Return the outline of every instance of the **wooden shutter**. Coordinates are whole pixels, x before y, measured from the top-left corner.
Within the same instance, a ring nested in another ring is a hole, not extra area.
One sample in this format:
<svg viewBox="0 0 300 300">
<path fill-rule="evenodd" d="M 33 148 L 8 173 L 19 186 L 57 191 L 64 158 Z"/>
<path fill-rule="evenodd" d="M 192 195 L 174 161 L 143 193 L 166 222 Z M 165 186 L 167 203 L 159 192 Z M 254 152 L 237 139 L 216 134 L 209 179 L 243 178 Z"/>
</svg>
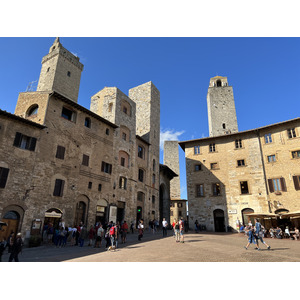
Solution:
<svg viewBox="0 0 300 300">
<path fill-rule="evenodd" d="M 105 164 L 104 160 L 103 162 L 102 160 L 101 171 L 104 172 Z"/>
<path fill-rule="evenodd" d="M 300 187 L 298 177 L 300 176 L 293 176 L 294 185 L 296 190 L 300 190 Z"/>
<path fill-rule="evenodd" d="M 30 138 L 29 146 L 28 150 L 33 151 L 35 150 L 36 144 L 37 139 L 33 137 Z"/>
<path fill-rule="evenodd" d="M 23 135 L 21 133 L 17 132 L 16 131 L 16 135 L 15 138 L 14 143 L 13 145 L 17 147 L 20 147 L 22 138 Z"/>
<path fill-rule="evenodd" d="M 63 196 L 64 182 L 64 180 L 58 179 L 56 179 L 55 184 L 53 195 L 56 196 Z"/>
<path fill-rule="evenodd" d="M 83 153 L 83 158 L 82 165 L 88 166 L 89 164 L 89 156 L 84 154 Z"/>
<path fill-rule="evenodd" d="M 63 159 L 64 159 L 65 149 L 65 147 L 61 146 L 58 145 L 57 148 L 56 158 Z"/>
<path fill-rule="evenodd" d="M 63 180 L 61 180 L 60 193 L 61 198 L 63 195 L 64 185 L 65 181 Z"/>
<path fill-rule="evenodd" d="M 271 194 L 272 193 L 274 192 L 274 188 L 273 181 L 272 179 L 268 179 L 269 190 Z"/>
<path fill-rule="evenodd" d="M 6 184 L 9 171 L 9 169 L 5 168 L 0 168 L 0 188 L 5 188 L 5 186 Z"/>
<path fill-rule="evenodd" d="M 282 191 L 286 192 L 287 191 L 286 187 L 285 180 L 282 176 L 280 179 L 280 183 Z"/>
</svg>

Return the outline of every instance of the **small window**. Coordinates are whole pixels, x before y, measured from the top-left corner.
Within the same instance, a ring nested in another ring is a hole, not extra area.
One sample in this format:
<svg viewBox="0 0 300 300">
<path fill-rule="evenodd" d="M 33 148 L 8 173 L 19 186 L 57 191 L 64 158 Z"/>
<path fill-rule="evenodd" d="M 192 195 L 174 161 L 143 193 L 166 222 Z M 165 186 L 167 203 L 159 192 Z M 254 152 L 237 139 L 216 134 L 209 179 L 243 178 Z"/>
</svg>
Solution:
<svg viewBox="0 0 300 300">
<path fill-rule="evenodd" d="M 125 189 L 126 191 L 127 185 L 127 178 L 121 176 L 119 180 L 119 188 L 121 189 Z"/>
<path fill-rule="evenodd" d="M 0 167 L 0 188 L 5 188 L 9 172 L 9 169 L 7 168 Z"/>
<path fill-rule="evenodd" d="M 284 191 L 284 192 L 288 191 L 286 189 L 285 179 L 282 177 L 280 178 L 268 179 L 269 188 L 270 192 L 271 193 L 275 192 L 276 193 Z"/>
<path fill-rule="evenodd" d="M 200 146 L 194 146 L 194 152 L 195 156 L 196 154 L 200 154 Z"/>
<path fill-rule="evenodd" d="M 28 109 L 27 116 L 28 117 L 36 116 L 37 115 L 39 106 L 38 105 L 34 105 L 32 106 Z"/>
<path fill-rule="evenodd" d="M 102 184 L 98 184 L 98 191 L 101 191 L 102 189 Z"/>
<path fill-rule="evenodd" d="M 276 162 L 276 156 L 274 155 L 271 155 L 267 156 L 268 163 L 269 162 Z"/>
<path fill-rule="evenodd" d="M 142 158 L 143 160 L 144 156 L 144 147 L 140 146 L 138 146 L 138 157 Z"/>
<path fill-rule="evenodd" d="M 69 70 L 67 73 L 68 78 L 69 77 L 71 77 L 71 72 Z"/>
<path fill-rule="evenodd" d="M 106 128 L 106 135 L 109 135 L 109 128 Z"/>
<path fill-rule="evenodd" d="M 156 162 L 154 158 L 153 160 L 153 169 L 154 173 L 156 169 Z"/>
<path fill-rule="evenodd" d="M 143 169 L 139 169 L 138 172 L 138 179 L 140 182 L 144 182 L 144 170 Z"/>
<path fill-rule="evenodd" d="M 155 196 L 152 196 L 152 204 L 155 204 Z"/>
<path fill-rule="evenodd" d="M 89 182 L 88 185 L 88 189 L 92 189 L 92 182 Z"/>
<path fill-rule="evenodd" d="M 296 133 L 295 128 L 290 128 L 292 129 L 287 129 L 288 137 L 291 138 L 295 138 L 296 137 Z"/>
<path fill-rule="evenodd" d="M 124 132 L 122 132 L 122 138 L 125 142 L 127 139 L 127 134 Z"/>
<path fill-rule="evenodd" d="M 89 156 L 84 154 L 83 153 L 82 165 L 87 166 L 89 166 Z"/>
<path fill-rule="evenodd" d="M 71 110 L 64 107 L 63 106 L 61 117 L 63 117 L 63 118 L 68 120 L 71 121 L 75 122 L 75 118 L 76 114 Z"/>
<path fill-rule="evenodd" d="M 126 115 L 128 112 L 128 111 L 127 107 L 123 106 L 123 111 Z"/>
<path fill-rule="evenodd" d="M 201 171 L 202 169 L 201 168 L 201 164 L 197 164 L 196 166 L 195 164 L 195 171 Z"/>
<path fill-rule="evenodd" d="M 216 84 L 217 82 L 217 87 L 221 87 L 222 85 L 221 80 L 217 80 Z"/>
<path fill-rule="evenodd" d="M 215 152 L 215 143 L 211 143 L 209 146 L 209 152 Z"/>
<path fill-rule="evenodd" d="M 241 139 L 237 139 L 236 141 L 235 139 L 235 148 L 237 149 L 242 148 L 242 140 Z"/>
<path fill-rule="evenodd" d="M 90 128 L 91 128 L 91 119 L 87 117 L 85 119 L 85 124 L 84 122 L 85 127 Z"/>
<path fill-rule="evenodd" d="M 224 122 L 222 125 L 223 129 L 226 129 L 226 124 Z"/>
<path fill-rule="evenodd" d="M 152 176 L 152 185 L 154 185 L 156 181 L 156 177 L 154 173 Z"/>
<path fill-rule="evenodd" d="M 241 194 L 249 194 L 248 182 L 246 181 L 241 181 L 240 184 Z"/>
<path fill-rule="evenodd" d="M 64 182 L 65 184 L 64 180 L 58 179 L 56 179 L 55 184 L 53 195 L 54 196 L 62 197 L 63 196 Z"/>
<path fill-rule="evenodd" d="M 50 71 L 50 67 L 48 67 L 47 70 L 48 73 Z"/>
<path fill-rule="evenodd" d="M 197 184 L 196 187 L 196 197 L 204 197 L 204 185 L 202 184 Z"/>
<path fill-rule="evenodd" d="M 237 160 L 237 166 L 241 167 L 239 166 L 245 166 L 245 160 L 243 159 L 241 160 Z"/>
<path fill-rule="evenodd" d="M 56 158 L 64 160 L 65 151 L 65 147 L 61 146 L 58 145 L 57 148 L 56 154 Z"/>
<path fill-rule="evenodd" d="M 265 144 L 272 143 L 272 136 L 269 132 L 269 134 L 265 134 L 264 139 L 265 137 Z"/>
<path fill-rule="evenodd" d="M 120 162 L 121 166 L 125 167 L 125 165 L 126 159 L 123 157 L 121 157 Z"/>
<path fill-rule="evenodd" d="M 293 176 L 294 185 L 296 190 L 300 190 L 300 175 L 295 175 L 297 176 Z"/>
<path fill-rule="evenodd" d="M 214 183 L 213 185 L 212 183 L 212 187 L 213 195 L 215 196 L 219 196 L 221 195 L 221 191 L 220 184 L 218 183 Z"/>
<path fill-rule="evenodd" d="M 218 163 L 211 163 L 210 165 L 212 170 L 218 169 L 219 168 Z"/>
<path fill-rule="evenodd" d="M 13 144 L 14 146 L 22 149 L 31 151 L 35 151 L 36 143 L 37 139 L 36 138 L 24 135 L 22 133 L 16 132 L 16 134 L 15 139 Z"/>
<path fill-rule="evenodd" d="M 101 171 L 105 173 L 111 174 L 112 170 L 112 165 L 103 161 L 102 162 Z"/>
<path fill-rule="evenodd" d="M 300 150 L 295 150 L 297 151 L 292 151 L 292 158 L 300 158 Z"/>
</svg>

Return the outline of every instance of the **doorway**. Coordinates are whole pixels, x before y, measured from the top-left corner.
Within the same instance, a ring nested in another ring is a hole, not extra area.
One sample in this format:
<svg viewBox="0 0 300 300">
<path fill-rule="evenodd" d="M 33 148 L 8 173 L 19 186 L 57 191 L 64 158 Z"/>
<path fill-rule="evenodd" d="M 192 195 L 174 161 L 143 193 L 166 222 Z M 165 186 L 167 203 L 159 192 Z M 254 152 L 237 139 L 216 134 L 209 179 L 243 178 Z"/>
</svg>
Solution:
<svg viewBox="0 0 300 300">
<path fill-rule="evenodd" d="M 215 209 L 213 213 L 214 216 L 215 232 L 225 232 L 225 222 L 224 211 L 220 209 Z"/>
<path fill-rule="evenodd" d="M 2 220 L 0 221 L 7 223 L 7 226 L 3 226 L 2 229 L 2 231 L 0 233 L 0 238 L 4 238 L 6 241 L 11 232 L 14 232 L 16 237 L 17 232 L 19 227 L 20 217 L 19 213 L 15 211 L 9 211 L 7 212 L 6 212 Z"/>
</svg>

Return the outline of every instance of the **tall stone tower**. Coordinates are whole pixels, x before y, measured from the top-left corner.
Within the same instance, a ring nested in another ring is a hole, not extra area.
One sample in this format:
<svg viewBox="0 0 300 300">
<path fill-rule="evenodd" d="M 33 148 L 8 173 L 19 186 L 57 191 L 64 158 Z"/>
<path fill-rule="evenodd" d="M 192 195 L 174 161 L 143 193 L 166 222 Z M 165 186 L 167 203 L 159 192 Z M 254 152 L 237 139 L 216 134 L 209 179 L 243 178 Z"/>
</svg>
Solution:
<svg viewBox="0 0 300 300">
<path fill-rule="evenodd" d="M 77 103 L 78 97 L 81 74 L 84 65 L 79 62 L 79 58 L 64 48 L 60 42 L 59 38 L 56 38 L 47 55 L 43 57 L 42 62 L 42 66 L 41 70 L 38 84 L 37 91 L 55 91 L 59 93 L 69 99 Z"/>
<path fill-rule="evenodd" d="M 178 141 L 165 141 L 164 144 L 164 165 L 166 165 L 174 172 L 178 175 L 178 177 L 174 177 L 170 182 L 170 196 L 171 200 L 175 199 L 179 199 L 181 198 L 180 187 L 180 179 L 179 172 L 180 174 L 179 165 L 179 156 L 178 145 Z"/>
<path fill-rule="evenodd" d="M 217 76 L 210 79 L 210 82 L 207 95 L 208 118 L 209 124 L 209 136 L 216 136 L 238 132 L 238 128 L 237 121 L 235 105 L 233 94 L 233 88 L 228 85 L 227 77 Z"/>
</svg>

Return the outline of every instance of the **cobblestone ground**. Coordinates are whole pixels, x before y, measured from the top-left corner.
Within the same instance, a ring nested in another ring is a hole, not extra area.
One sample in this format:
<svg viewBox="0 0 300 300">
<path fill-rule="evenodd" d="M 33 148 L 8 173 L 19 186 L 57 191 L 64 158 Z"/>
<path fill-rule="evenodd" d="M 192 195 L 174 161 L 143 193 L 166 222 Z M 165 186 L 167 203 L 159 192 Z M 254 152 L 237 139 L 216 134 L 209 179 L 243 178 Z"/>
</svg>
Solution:
<svg viewBox="0 0 300 300">
<path fill-rule="evenodd" d="M 24 249 L 18 258 L 23 262 L 47 262 L 51 261 L 56 262 L 60 261 L 73 262 L 300 262 L 300 242 L 287 239 L 280 240 L 268 238 L 264 240 L 272 247 L 268 251 L 265 246 L 261 245 L 261 251 L 254 250 L 254 246 L 250 245 L 249 249 L 245 251 L 244 247 L 247 243 L 246 237 L 241 234 L 219 233 L 187 233 L 185 236 L 185 243 L 177 243 L 169 230 L 168 236 L 163 238 L 161 233 L 154 234 L 146 232 L 142 241 L 138 243 L 136 234 L 129 234 L 127 243 L 123 245 L 119 243 L 119 248 L 114 251 L 107 251 L 103 248 L 97 249 L 87 246 L 87 242 L 83 248 L 67 246 L 66 248 L 57 248 L 53 246 L 43 246 L 35 248 Z M 2 256 L 2 261 L 7 262 L 9 257 L 7 253 Z"/>
</svg>

